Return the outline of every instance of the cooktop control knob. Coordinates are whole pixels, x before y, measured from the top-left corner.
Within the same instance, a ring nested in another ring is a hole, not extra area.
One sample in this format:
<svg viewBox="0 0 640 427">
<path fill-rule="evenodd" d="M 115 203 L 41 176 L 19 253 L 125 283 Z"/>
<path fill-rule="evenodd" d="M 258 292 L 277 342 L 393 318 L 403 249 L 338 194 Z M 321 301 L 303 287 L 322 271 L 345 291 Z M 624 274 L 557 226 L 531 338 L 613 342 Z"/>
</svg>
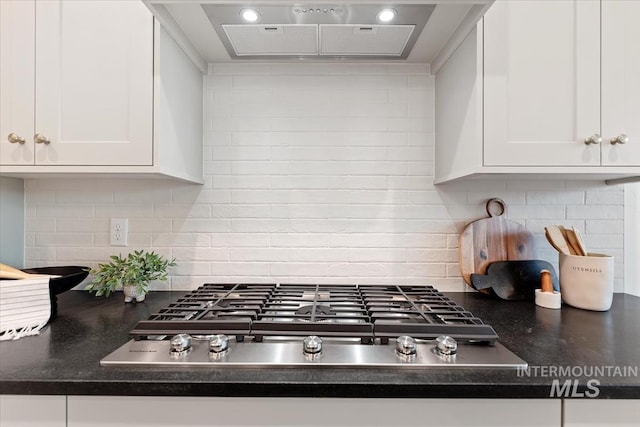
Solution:
<svg viewBox="0 0 640 427">
<path fill-rule="evenodd" d="M 218 334 L 210 337 L 209 342 L 209 349 L 210 353 L 215 354 L 220 354 L 225 353 L 228 349 L 228 342 L 229 340 L 227 336 L 223 334 Z"/>
<path fill-rule="evenodd" d="M 179 334 L 172 337 L 170 341 L 171 356 L 178 357 L 186 355 L 191 349 L 191 345 L 192 339 L 189 334 Z"/>
<path fill-rule="evenodd" d="M 413 337 L 404 335 L 406 336 L 399 336 L 396 340 L 396 352 L 401 355 L 408 356 L 415 355 L 417 348 L 417 342 Z"/>
<path fill-rule="evenodd" d="M 309 355 L 319 355 L 322 351 L 322 339 L 317 336 L 307 336 L 303 341 L 303 353 Z"/>
<path fill-rule="evenodd" d="M 438 336 L 436 339 L 436 344 L 435 351 L 439 354 L 445 356 L 449 356 L 457 354 L 457 343 L 455 339 L 449 336 Z"/>
</svg>

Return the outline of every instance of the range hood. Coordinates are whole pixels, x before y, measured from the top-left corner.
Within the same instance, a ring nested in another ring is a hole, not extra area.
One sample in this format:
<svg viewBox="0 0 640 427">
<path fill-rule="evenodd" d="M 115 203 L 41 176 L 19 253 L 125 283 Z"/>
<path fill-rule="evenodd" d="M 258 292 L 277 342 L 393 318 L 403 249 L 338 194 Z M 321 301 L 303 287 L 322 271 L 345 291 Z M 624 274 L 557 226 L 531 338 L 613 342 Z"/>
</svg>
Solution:
<svg viewBox="0 0 640 427">
<path fill-rule="evenodd" d="M 149 9 L 203 73 L 207 73 L 207 63 L 247 61 L 260 62 L 289 61 L 399 61 L 431 64 L 431 71 L 435 73 L 468 34 L 494 0 L 418 0 L 392 1 L 383 3 L 359 1 L 339 3 L 322 0 L 310 2 L 202 0 L 143 0 Z"/>
</svg>

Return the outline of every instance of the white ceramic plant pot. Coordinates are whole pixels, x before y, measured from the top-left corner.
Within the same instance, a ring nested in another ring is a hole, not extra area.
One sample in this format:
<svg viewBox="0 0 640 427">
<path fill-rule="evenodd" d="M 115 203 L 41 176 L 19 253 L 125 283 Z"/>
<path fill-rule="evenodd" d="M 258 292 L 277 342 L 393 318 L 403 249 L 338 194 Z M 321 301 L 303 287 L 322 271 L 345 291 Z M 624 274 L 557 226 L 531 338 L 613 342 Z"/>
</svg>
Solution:
<svg viewBox="0 0 640 427">
<path fill-rule="evenodd" d="M 123 285 L 123 292 L 125 297 L 124 299 L 125 303 L 132 302 L 135 298 L 136 302 L 143 302 L 146 296 L 146 292 L 140 291 L 137 285 Z"/>
</svg>

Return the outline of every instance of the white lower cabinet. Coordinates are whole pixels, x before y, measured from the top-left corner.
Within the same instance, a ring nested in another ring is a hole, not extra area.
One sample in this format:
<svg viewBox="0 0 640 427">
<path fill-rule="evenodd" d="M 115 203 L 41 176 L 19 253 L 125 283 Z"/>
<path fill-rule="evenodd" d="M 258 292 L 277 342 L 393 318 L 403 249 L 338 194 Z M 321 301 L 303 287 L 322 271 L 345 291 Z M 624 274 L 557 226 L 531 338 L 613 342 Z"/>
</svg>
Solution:
<svg viewBox="0 0 640 427">
<path fill-rule="evenodd" d="M 66 427 L 66 396 L 62 395 L 47 396 L 35 395 L 0 395 L 0 427 Z"/>
<path fill-rule="evenodd" d="M 637 409 L 638 400 L 565 399 L 563 412 L 560 399 L 379 399 L 337 398 L 261 398 L 113 396 L 72 396 L 0 395 L 0 427 L 56 427 L 171 426 L 195 427 L 200 426 L 296 426 L 305 427 L 328 426 L 393 426 L 402 427 L 423 426 L 491 426 L 636 427 L 640 424 L 640 413 Z"/>
<path fill-rule="evenodd" d="M 564 413 L 564 427 L 635 427 L 640 426 L 640 411 L 638 408 L 638 400 L 565 400 Z"/>
<path fill-rule="evenodd" d="M 192 397 L 122 397 L 68 396 L 68 427 L 100 427 L 130 425 L 177 426 L 189 427 L 210 426 L 381 426 L 559 426 L 561 417 L 561 400 L 481 399 L 360 399 L 338 398 L 246 398 Z"/>
</svg>

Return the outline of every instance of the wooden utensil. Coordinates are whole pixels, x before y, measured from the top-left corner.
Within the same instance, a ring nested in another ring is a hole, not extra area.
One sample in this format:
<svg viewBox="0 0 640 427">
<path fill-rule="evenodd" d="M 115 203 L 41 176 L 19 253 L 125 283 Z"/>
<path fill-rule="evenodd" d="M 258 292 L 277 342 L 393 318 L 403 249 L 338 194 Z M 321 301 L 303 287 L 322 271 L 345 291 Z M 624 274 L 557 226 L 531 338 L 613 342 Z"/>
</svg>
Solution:
<svg viewBox="0 0 640 427">
<path fill-rule="evenodd" d="M 573 244 L 570 236 L 569 235 L 569 230 L 562 226 L 558 226 L 566 243 L 571 255 L 578 255 L 578 251 Z"/>
<path fill-rule="evenodd" d="M 459 263 L 462 276 L 465 282 L 473 287 L 471 280 L 471 274 L 485 274 L 488 265 L 496 261 L 521 260 L 535 259 L 534 239 L 532 234 L 523 226 L 516 222 L 506 219 L 506 206 L 503 200 L 494 198 L 487 201 L 486 208 L 489 218 L 481 219 L 468 224 L 459 237 Z M 502 210 L 500 214 L 494 215 L 490 209 L 493 204 L 500 206 Z M 484 288 L 481 292 L 491 295 L 491 290 Z"/>
<path fill-rule="evenodd" d="M 573 230 L 571 229 L 565 229 L 567 239 L 573 249 L 575 253 L 575 255 L 583 256 L 587 255 L 586 254 L 583 250 L 578 241 L 577 236 Z"/>
<path fill-rule="evenodd" d="M 578 246 L 579 250 L 583 256 L 587 256 L 588 254 L 584 241 L 581 234 L 579 230 L 572 226 L 572 230 L 576 239 L 576 242 Z"/>
<path fill-rule="evenodd" d="M 45 277 L 59 277 L 57 276 L 46 275 L 38 274 L 32 274 L 24 272 L 15 268 L 2 263 L 0 263 L 0 279 L 29 279 Z"/>
<path fill-rule="evenodd" d="M 550 244 L 557 250 L 562 253 L 569 255 L 571 254 L 571 252 L 564 237 L 562 232 L 558 226 L 546 226 L 545 229 L 545 235 Z"/>
</svg>

